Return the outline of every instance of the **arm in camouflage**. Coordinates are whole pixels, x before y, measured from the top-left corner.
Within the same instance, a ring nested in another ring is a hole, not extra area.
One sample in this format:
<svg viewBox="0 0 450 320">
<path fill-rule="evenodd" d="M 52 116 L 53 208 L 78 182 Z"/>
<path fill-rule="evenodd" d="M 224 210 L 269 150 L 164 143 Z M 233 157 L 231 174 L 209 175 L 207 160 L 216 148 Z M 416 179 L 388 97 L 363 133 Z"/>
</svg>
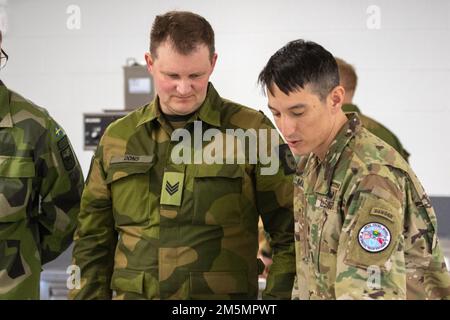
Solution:
<svg viewBox="0 0 450 320">
<path fill-rule="evenodd" d="M 29 101 L 14 93 L 10 93 L 2 84 L 0 90 L 1 103 L 0 140 L 1 145 L 0 154 L 0 299 L 39 299 L 39 279 L 43 264 L 54 259 L 70 245 L 79 209 L 80 198 L 83 186 L 83 177 L 81 169 L 73 152 L 68 139 L 62 130 L 48 114 L 45 110 L 34 105 Z"/>
<path fill-rule="evenodd" d="M 103 154 L 103 146 L 101 141 L 94 157 L 92 158 L 91 165 L 82 197 L 78 226 L 74 237 L 75 243 L 73 251 L 73 259 L 72 263 L 81 269 L 81 288 L 75 288 L 69 292 L 69 299 L 111 299 L 112 295 L 112 291 L 110 288 L 111 276 L 113 272 L 114 258 L 114 254 L 117 241 L 117 234 L 114 228 L 114 221 L 112 211 L 112 203 L 110 191 L 105 181 L 106 177 L 102 164 Z"/>
<path fill-rule="evenodd" d="M 41 211 L 38 217 L 39 225 L 39 231 L 41 250 L 41 260 L 43 264 L 53 260 L 61 254 L 72 243 L 73 235 L 75 229 L 80 206 L 80 201 L 84 183 L 84 180 L 81 168 L 71 146 L 69 139 L 62 129 L 56 122 L 49 118 L 48 129 L 48 135 L 43 139 L 39 140 L 35 150 L 38 172 L 43 175 L 39 183 L 40 205 Z"/>
<path fill-rule="evenodd" d="M 295 253 L 294 234 L 293 211 L 293 173 L 295 172 L 296 162 L 291 152 L 286 144 L 280 138 L 279 153 L 280 164 L 278 172 L 274 175 L 261 175 L 260 167 L 257 168 L 257 176 L 256 183 L 258 208 L 266 231 L 269 235 L 269 241 L 273 254 L 272 258 L 273 262 L 269 270 L 266 287 L 262 295 L 263 299 L 290 299 L 292 292 L 293 282 L 295 275 Z M 268 118 L 264 117 L 264 128 L 275 129 Z"/>
<path fill-rule="evenodd" d="M 375 166 L 381 171 L 366 175 L 355 183 L 356 188 L 351 188 L 344 198 L 348 199 L 344 209 L 346 215 L 339 241 L 335 291 L 337 299 L 441 299 L 450 297 L 450 279 L 437 237 L 436 216 L 419 182 L 412 172 L 408 174 L 400 170 L 390 169 L 385 166 Z M 386 248 L 379 252 L 372 252 L 362 247 L 360 238 L 364 235 L 363 229 L 370 223 L 385 226 L 390 232 L 390 242 Z"/>
</svg>

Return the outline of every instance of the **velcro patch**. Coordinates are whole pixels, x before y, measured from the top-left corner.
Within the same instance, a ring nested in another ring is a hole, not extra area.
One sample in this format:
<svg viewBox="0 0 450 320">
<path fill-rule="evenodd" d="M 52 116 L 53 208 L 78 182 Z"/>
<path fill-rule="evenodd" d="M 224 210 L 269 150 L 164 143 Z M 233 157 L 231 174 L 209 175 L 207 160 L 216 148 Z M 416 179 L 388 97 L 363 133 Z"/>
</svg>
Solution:
<svg viewBox="0 0 450 320">
<path fill-rule="evenodd" d="M 66 148 L 69 144 L 69 142 L 67 136 L 64 136 L 62 139 L 57 142 L 58 150 L 60 150 L 60 151 Z"/>
<path fill-rule="evenodd" d="M 166 205 L 179 206 L 181 205 L 183 189 L 184 177 L 184 173 L 174 172 L 165 172 L 164 174 L 162 187 L 161 194 L 160 204 Z"/>
<path fill-rule="evenodd" d="M 67 147 L 63 150 L 60 153 L 64 166 L 67 172 L 68 171 L 72 170 L 75 166 L 75 164 L 76 164 L 74 155 L 72 150 L 69 145 L 68 147 Z"/>
<path fill-rule="evenodd" d="M 55 128 L 55 136 L 58 138 L 64 135 L 65 135 L 65 133 L 63 129 L 57 126 Z"/>
<path fill-rule="evenodd" d="M 128 155 L 118 156 L 113 156 L 111 159 L 110 164 L 119 163 L 151 163 L 153 159 L 153 156 L 144 156 L 132 155 L 126 154 Z"/>
<path fill-rule="evenodd" d="M 371 215 L 379 216 L 387 219 L 393 222 L 394 222 L 394 215 L 389 211 L 385 209 L 375 207 L 371 209 L 370 214 Z"/>
</svg>

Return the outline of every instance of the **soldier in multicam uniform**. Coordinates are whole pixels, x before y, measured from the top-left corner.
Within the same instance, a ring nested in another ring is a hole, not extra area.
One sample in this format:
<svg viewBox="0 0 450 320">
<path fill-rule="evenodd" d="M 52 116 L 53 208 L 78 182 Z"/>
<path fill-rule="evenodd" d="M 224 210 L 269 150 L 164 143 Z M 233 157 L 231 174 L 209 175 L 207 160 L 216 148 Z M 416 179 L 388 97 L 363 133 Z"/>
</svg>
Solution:
<svg viewBox="0 0 450 320">
<path fill-rule="evenodd" d="M 294 166 L 288 160 L 293 157 L 286 144 L 280 146 L 277 159 L 282 158 L 273 175 L 263 175 L 260 170 L 265 166 L 259 161 L 252 165 L 246 155 L 244 163 L 179 163 L 171 154 L 180 144 L 172 139 L 176 128 L 195 134 L 195 125 L 201 123 L 203 132 L 208 128 L 215 128 L 226 141 L 227 129 L 275 129 L 271 122 L 261 113 L 221 98 L 209 80 L 217 58 L 214 47 L 214 33 L 209 23 L 202 17 L 189 12 L 169 12 L 157 17 L 152 27 L 150 53 L 145 54 L 148 68 L 153 77 L 157 96 L 155 100 L 110 125 L 103 136 L 93 159 L 82 201 L 73 255 L 73 263 L 81 267 L 81 288 L 72 290 L 68 297 L 76 299 L 255 299 L 258 294 L 258 273 L 263 272 L 263 264 L 257 260 L 258 240 L 258 217 L 262 217 L 266 231 L 270 234 L 274 257 L 262 298 L 289 299 L 295 274 L 294 228 L 292 203 Z M 277 144 L 282 139 L 277 135 Z"/>
<path fill-rule="evenodd" d="M 55 259 L 71 244 L 78 214 L 83 184 L 83 175 L 68 138 L 60 126 L 48 115 L 47 111 L 11 91 L 0 80 L 0 299 L 39 299 L 40 274 L 42 265 Z M 2 50 L 2 59 L 6 59 L 6 53 Z"/>
<path fill-rule="evenodd" d="M 343 60 L 343 59 L 335 57 L 338 67 L 340 79 L 340 85 L 344 87 L 345 91 L 345 95 L 342 107 L 342 110 L 346 113 L 352 113 L 350 112 L 358 113 L 362 126 L 375 135 L 393 147 L 403 156 L 406 161 L 408 161 L 410 153 L 405 149 L 396 135 L 387 128 L 377 121 L 365 115 L 361 114 L 360 110 L 353 102 L 353 98 L 357 86 L 358 78 L 354 67 Z"/>
<path fill-rule="evenodd" d="M 354 113 L 346 116 L 341 109 L 345 91 L 339 84 L 339 76 L 336 62 L 331 54 L 316 43 L 299 40 L 289 43 L 273 55 L 259 76 L 259 81 L 267 90 L 269 107 L 274 114 L 275 122 L 294 153 L 303 156 L 299 162 L 294 183 L 294 204 L 298 299 L 444 299 L 450 297 L 450 278 L 437 236 L 437 223 L 435 214 L 428 198 L 417 178 L 407 163 L 395 149 L 362 127 L 358 115 Z"/>
</svg>

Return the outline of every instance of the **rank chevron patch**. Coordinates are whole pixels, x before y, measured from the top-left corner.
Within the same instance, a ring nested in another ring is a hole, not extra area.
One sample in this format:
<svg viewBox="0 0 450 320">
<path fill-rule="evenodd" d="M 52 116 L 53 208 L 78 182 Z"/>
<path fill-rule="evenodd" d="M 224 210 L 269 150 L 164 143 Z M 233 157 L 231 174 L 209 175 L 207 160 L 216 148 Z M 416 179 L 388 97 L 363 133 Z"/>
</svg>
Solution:
<svg viewBox="0 0 450 320">
<path fill-rule="evenodd" d="M 178 182 L 173 185 L 171 185 L 169 181 L 167 181 L 166 186 L 166 190 L 171 196 L 175 194 L 179 189 L 179 182 Z"/>
</svg>

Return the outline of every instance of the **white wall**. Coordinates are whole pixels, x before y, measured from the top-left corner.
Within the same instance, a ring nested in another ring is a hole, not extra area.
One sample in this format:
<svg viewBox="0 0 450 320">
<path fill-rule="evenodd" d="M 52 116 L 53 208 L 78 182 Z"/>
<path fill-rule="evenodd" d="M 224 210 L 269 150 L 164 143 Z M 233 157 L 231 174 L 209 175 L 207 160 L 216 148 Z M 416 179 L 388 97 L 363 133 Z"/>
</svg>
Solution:
<svg viewBox="0 0 450 320">
<path fill-rule="evenodd" d="M 355 65 L 361 81 L 355 99 L 366 114 L 375 118 L 394 131 L 411 154 L 411 164 L 430 195 L 450 195 L 450 101 L 446 98 L 450 91 L 450 1 L 446 0 L 372 0 L 328 0 L 324 1 L 264 0 L 189 0 L 182 1 L 124 0 L 0 0 L 0 8 L 4 6 L 7 16 L 7 31 L 2 45 L 10 56 L 7 68 L 0 72 L 1 79 L 10 87 L 47 109 L 67 131 L 86 175 L 92 153 L 83 151 L 82 113 L 124 107 L 122 67 L 127 57 L 137 57 L 140 61 L 148 47 L 149 30 L 155 15 L 171 9 L 191 10 L 203 15 L 209 20 L 216 32 L 216 43 L 219 59 L 212 80 L 222 96 L 262 110 L 267 114 L 266 99 L 256 85 L 257 76 L 271 54 L 288 41 L 299 38 L 316 41 L 338 56 Z M 70 4 L 78 5 L 81 10 L 81 30 L 69 30 L 66 25 L 69 15 L 65 12 Z M 371 21 L 372 14 L 366 12 L 370 5 L 377 5 L 381 12 L 380 29 L 369 29 L 366 22 Z"/>
</svg>

